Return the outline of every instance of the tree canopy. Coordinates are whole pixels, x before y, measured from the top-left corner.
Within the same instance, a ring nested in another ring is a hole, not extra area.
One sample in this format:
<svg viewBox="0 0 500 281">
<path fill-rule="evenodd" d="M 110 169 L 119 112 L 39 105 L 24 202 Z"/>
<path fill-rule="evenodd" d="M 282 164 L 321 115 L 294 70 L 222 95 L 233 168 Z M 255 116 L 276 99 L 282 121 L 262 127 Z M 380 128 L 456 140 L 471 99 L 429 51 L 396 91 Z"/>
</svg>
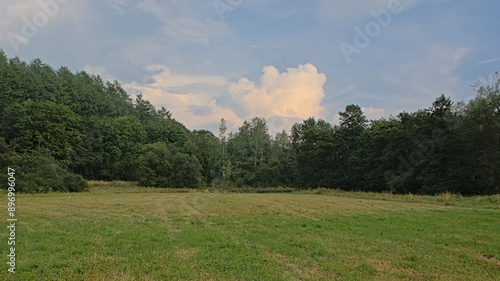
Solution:
<svg viewBox="0 0 500 281">
<path fill-rule="evenodd" d="M 73 73 L 65 66 L 55 70 L 37 58 L 28 64 L 17 57 L 9 59 L 0 51 L 0 165 L 4 168 L 13 165 L 19 168 L 21 191 L 34 192 L 53 190 L 66 191 L 80 191 L 86 188 L 86 180 L 127 180 L 136 181 L 145 186 L 198 188 L 204 186 L 261 187 L 340 188 L 346 190 L 430 194 L 449 192 L 465 194 L 485 194 L 500 193 L 500 76 L 498 72 L 473 86 L 477 96 L 469 102 L 455 102 L 444 95 L 438 96 L 427 109 L 401 113 L 388 119 L 368 120 L 359 105 L 348 105 L 339 115 L 339 125 L 333 125 L 321 119 L 310 118 L 294 125 L 289 133 L 285 131 L 271 137 L 265 118 L 257 117 L 245 121 L 236 132 L 229 132 L 226 121 L 222 118 L 218 136 L 207 130 L 190 130 L 173 118 L 171 112 L 165 107 L 158 109 L 141 95 L 131 98 L 118 81 L 103 81 L 100 76 L 88 74 L 84 71 Z"/>
</svg>

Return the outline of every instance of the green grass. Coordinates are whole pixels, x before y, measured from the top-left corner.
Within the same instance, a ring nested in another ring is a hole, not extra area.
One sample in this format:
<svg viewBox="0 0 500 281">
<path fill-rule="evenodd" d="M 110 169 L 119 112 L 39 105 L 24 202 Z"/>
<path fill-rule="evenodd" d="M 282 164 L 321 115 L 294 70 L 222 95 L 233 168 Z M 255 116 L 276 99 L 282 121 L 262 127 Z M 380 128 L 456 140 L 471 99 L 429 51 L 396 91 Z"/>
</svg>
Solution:
<svg viewBox="0 0 500 281">
<path fill-rule="evenodd" d="M 469 198 L 450 195 L 431 197 L 404 195 L 353 193 L 324 190 L 273 194 L 269 193 L 251 194 L 185 190 L 153 189 L 139 188 L 127 183 L 102 184 L 94 183 L 89 193 L 67 194 L 18 195 L 17 264 L 15 279 L 7 273 L 7 266 L 4 262 L 0 274 L 0 280 L 399 280 L 494 280 L 500 278 L 500 211 L 499 196 Z M 3 261 L 7 259 L 7 228 L 0 235 Z M 3 196 L 0 205 L 7 206 L 7 199 Z M 5 226 L 6 210 L 3 215 Z"/>
</svg>

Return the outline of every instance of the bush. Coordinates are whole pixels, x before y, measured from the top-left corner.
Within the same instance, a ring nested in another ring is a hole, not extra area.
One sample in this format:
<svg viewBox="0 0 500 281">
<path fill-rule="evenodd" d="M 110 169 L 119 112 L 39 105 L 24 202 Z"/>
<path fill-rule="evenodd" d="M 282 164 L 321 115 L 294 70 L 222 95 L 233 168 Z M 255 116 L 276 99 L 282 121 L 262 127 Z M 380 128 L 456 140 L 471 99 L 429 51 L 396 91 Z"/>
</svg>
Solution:
<svg viewBox="0 0 500 281">
<path fill-rule="evenodd" d="M 18 192 L 34 193 L 55 191 L 58 192 L 78 192 L 87 190 L 88 186 L 86 180 L 81 176 L 70 173 L 58 165 L 53 157 L 47 151 L 38 150 L 27 153 L 21 154 L 2 154 L 3 164 L 2 170 L 6 171 L 7 165 L 16 170 L 16 184 Z"/>
<path fill-rule="evenodd" d="M 80 175 L 73 174 L 69 173 L 67 173 L 63 178 L 63 184 L 67 189 L 67 191 L 72 192 L 78 192 L 83 191 L 88 189 L 88 185 L 86 180 Z"/>
<path fill-rule="evenodd" d="M 201 166 L 197 158 L 181 152 L 178 148 L 173 145 L 168 145 L 164 143 L 147 144 L 143 149 L 143 153 L 139 160 L 140 164 L 140 171 L 141 177 L 139 181 L 139 185 L 149 187 L 172 188 L 197 188 L 201 187 L 202 183 Z"/>
</svg>

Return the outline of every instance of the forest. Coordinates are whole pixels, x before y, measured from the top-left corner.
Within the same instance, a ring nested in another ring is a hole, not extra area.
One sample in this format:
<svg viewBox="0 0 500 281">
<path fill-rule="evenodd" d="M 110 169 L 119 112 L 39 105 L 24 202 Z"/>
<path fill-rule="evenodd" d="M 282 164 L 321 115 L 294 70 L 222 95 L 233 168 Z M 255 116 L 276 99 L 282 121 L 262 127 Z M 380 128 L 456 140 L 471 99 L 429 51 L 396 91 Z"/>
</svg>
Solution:
<svg viewBox="0 0 500 281">
<path fill-rule="evenodd" d="M 375 120 L 368 120 L 359 105 L 348 105 L 339 113 L 340 121 L 338 126 L 312 117 L 274 136 L 269 135 L 265 118 L 255 117 L 246 121 L 234 132 L 229 132 L 225 119 L 220 120 L 219 132 L 215 134 L 207 130 L 190 130 L 174 118 L 166 107 L 157 108 L 141 95 L 133 98 L 124 90 L 118 81 L 105 81 L 99 76 L 80 71 L 74 73 L 65 66 L 56 70 L 39 59 L 27 63 L 17 57 L 7 58 L 4 52 L 0 52 L 0 166 L 5 172 L 8 166 L 16 169 L 18 178 L 18 191 L 33 193 L 54 191 L 75 192 L 87 190 L 87 180 L 116 181 L 136 181 L 142 186 L 164 188 L 200 188 L 210 186 L 221 188 L 256 188 L 286 187 L 302 189 L 323 187 L 354 191 L 386 192 L 436 195 L 447 192 L 467 195 L 500 194 L 500 76 L 498 72 L 472 86 L 476 96 L 470 101 L 453 101 L 445 95 L 438 96 L 427 108 Z M 7 182 L 5 173 L 1 173 L 0 181 Z"/>
</svg>

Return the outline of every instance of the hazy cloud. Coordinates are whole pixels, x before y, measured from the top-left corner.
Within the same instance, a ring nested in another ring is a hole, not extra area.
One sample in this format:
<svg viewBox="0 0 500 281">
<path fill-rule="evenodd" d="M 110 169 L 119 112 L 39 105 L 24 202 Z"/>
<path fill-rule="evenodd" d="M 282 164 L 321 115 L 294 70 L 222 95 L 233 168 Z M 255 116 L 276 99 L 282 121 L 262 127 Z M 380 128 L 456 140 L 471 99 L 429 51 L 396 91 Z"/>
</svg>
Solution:
<svg viewBox="0 0 500 281">
<path fill-rule="evenodd" d="M 106 0 L 106 1 L 113 9 L 117 11 L 121 14 L 126 14 L 126 8 L 129 6 L 128 1 L 129 0 Z"/>
<path fill-rule="evenodd" d="M 211 107 L 207 106 L 200 106 L 194 105 L 189 107 L 190 111 L 195 115 L 200 116 L 207 116 L 213 113 L 213 109 Z"/>
<path fill-rule="evenodd" d="M 71 19 L 73 15 L 78 14 L 75 12 L 83 12 L 81 8 L 85 5 L 76 1 L 58 1 L 54 0 L 50 1 L 30 0 L 21 1 L 11 0 L 2 0 L 2 9 L 0 9 L 0 45 L 7 50 L 17 54 L 23 47 L 42 32 L 55 23 Z"/>
<path fill-rule="evenodd" d="M 401 104 L 402 101 L 410 99 L 412 103 L 417 104 L 421 107 L 424 104 L 429 104 L 438 96 L 442 93 L 453 96 L 459 85 L 460 76 L 456 71 L 459 66 L 463 63 L 463 59 L 469 54 L 469 49 L 465 47 L 458 47 L 434 44 L 422 55 L 421 59 L 398 66 L 398 71 L 393 71 L 391 76 L 385 76 L 385 81 L 400 88 L 402 93 L 407 93 L 400 97 L 395 97 L 390 101 Z M 406 110 L 402 106 L 399 111 Z"/>
<path fill-rule="evenodd" d="M 382 108 L 376 108 L 372 106 L 371 106 L 367 108 L 366 107 L 362 107 L 362 109 L 368 120 L 377 120 L 381 118 L 386 116 L 386 109 Z"/>
<path fill-rule="evenodd" d="M 112 74 L 108 71 L 107 67 L 103 66 L 97 66 L 85 65 L 83 69 L 83 70 L 89 74 L 92 74 L 101 76 L 101 78 L 108 81 L 112 81 L 116 80 L 116 79 L 113 74 Z"/>
<path fill-rule="evenodd" d="M 144 81 L 134 82 L 124 85 L 124 88 L 132 94 L 137 94 L 142 93 L 146 99 L 150 101 L 156 106 L 164 106 L 168 108 L 176 119 L 182 122 L 190 128 L 204 128 L 209 124 L 219 122 L 222 117 L 228 120 L 230 126 L 239 126 L 243 121 L 236 115 L 232 109 L 222 107 L 218 105 L 216 99 L 223 94 L 227 82 L 224 77 L 218 76 L 205 76 L 185 75 L 172 73 L 170 69 L 162 65 L 151 65 L 147 67 L 147 71 L 151 73 L 150 81 Z M 182 93 L 176 92 L 176 88 L 182 88 Z"/>
<path fill-rule="evenodd" d="M 207 8 L 207 13 L 201 13 L 191 8 L 189 4 L 193 5 L 192 1 L 164 1 L 158 2 L 154 0 L 143 0 L 138 4 L 138 8 L 145 12 L 150 13 L 156 17 L 163 25 L 161 31 L 170 38 L 180 42 L 210 44 L 221 39 L 227 35 L 229 30 L 226 24 L 211 17 L 207 16 L 209 8 L 212 12 L 211 2 Z M 195 5 L 204 5 L 197 2 Z"/>
<path fill-rule="evenodd" d="M 365 20 L 372 17 L 371 12 L 372 10 L 376 12 L 387 9 L 389 5 L 400 5 L 404 9 L 408 9 L 417 4 L 420 0 L 359 0 L 341 1 L 319 0 L 318 18 L 324 22 L 333 23 L 346 23 L 344 24 Z"/>
<path fill-rule="evenodd" d="M 492 59 L 481 61 L 475 64 L 477 65 L 486 64 L 495 62 L 499 62 L 500 60 L 500 58 L 496 58 Z"/>
</svg>

